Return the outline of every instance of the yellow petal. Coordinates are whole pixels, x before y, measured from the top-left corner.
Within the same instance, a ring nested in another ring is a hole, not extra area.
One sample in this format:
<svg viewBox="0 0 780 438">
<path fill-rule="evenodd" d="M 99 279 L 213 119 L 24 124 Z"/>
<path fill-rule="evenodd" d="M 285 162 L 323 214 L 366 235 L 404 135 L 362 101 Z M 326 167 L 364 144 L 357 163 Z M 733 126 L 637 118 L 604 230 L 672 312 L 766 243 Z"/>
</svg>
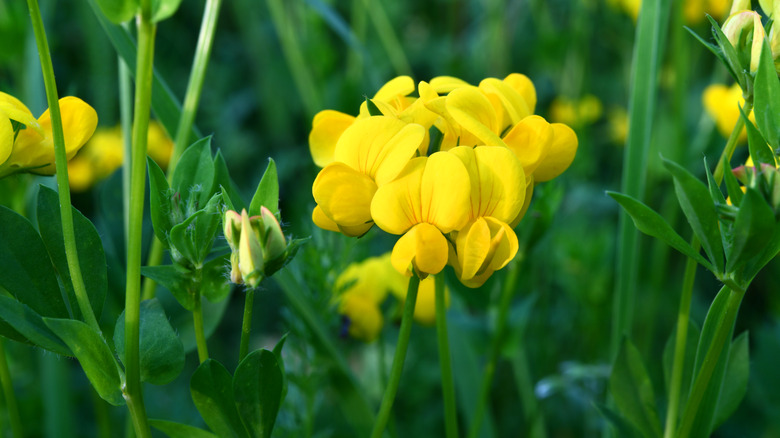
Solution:
<svg viewBox="0 0 780 438">
<path fill-rule="evenodd" d="M 516 235 L 510 226 L 502 221 L 492 217 L 486 217 L 485 219 L 490 229 L 491 235 L 491 248 L 488 256 L 489 265 L 484 268 L 496 271 L 503 268 L 514 258 L 519 248 L 519 244 Z"/>
<path fill-rule="evenodd" d="M 446 106 L 447 110 L 457 124 L 480 140 L 479 144 L 492 145 L 503 145 L 498 135 L 499 127 L 499 121 L 493 106 L 490 101 L 477 87 L 469 86 L 453 90 L 446 98 Z M 462 137 L 460 145 L 476 145 L 466 142 Z"/>
<path fill-rule="evenodd" d="M 18 99 L 6 93 L 0 92 L 0 113 L 4 113 L 10 119 L 18 122 L 29 128 L 36 130 L 40 135 L 44 135 L 40 127 L 37 120 L 26 106 Z"/>
<path fill-rule="evenodd" d="M 373 97 L 374 100 L 386 102 L 391 102 L 400 97 L 404 97 L 414 92 L 415 88 L 413 79 L 408 76 L 400 76 L 391 80 L 382 86 Z"/>
<path fill-rule="evenodd" d="M 446 76 L 439 76 L 431 79 L 430 85 L 436 92 L 440 94 L 444 94 L 449 93 L 455 89 L 470 85 L 465 81 L 456 77 Z"/>
<path fill-rule="evenodd" d="M 68 176 L 70 189 L 74 192 L 85 192 L 95 183 L 96 177 L 93 168 L 87 159 L 83 159 L 79 156 L 68 162 Z"/>
<path fill-rule="evenodd" d="M 420 216 L 423 221 L 434 225 L 440 229 L 442 233 L 448 233 L 461 228 L 468 220 L 470 192 L 470 184 L 468 172 L 462 162 L 455 155 L 448 152 L 437 152 L 429 157 L 425 166 L 420 184 Z"/>
<path fill-rule="evenodd" d="M 520 93 L 505 82 L 495 78 L 487 78 L 480 82 L 479 87 L 488 97 L 495 96 L 501 104 L 508 117 L 505 123 L 509 125 L 514 125 L 524 118 L 532 114 L 531 110 L 523 97 Z M 504 124 L 499 126 L 503 131 Z"/>
<path fill-rule="evenodd" d="M 446 265 L 448 257 L 448 244 L 446 239 L 435 226 L 425 223 L 421 223 L 412 228 L 397 241 L 392 252 L 391 261 L 397 271 L 410 277 L 413 268 L 422 276 L 439 273 Z"/>
<path fill-rule="evenodd" d="M 465 147 L 458 147 L 451 150 L 464 164 L 468 172 L 471 186 L 470 191 L 470 220 L 483 216 L 492 216 L 506 222 L 510 221 L 518 215 L 524 203 L 526 182 L 523 169 L 519 161 L 512 151 L 502 146 L 479 146 L 475 148 Z"/>
<path fill-rule="evenodd" d="M 334 160 L 334 153 L 337 142 L 342 133 L 354 122 L 355 118 L 351 115 L 332 110 L 324 110 L 316 114 L 313 120 L 312 129 L 309 135 L 309 148 L 314 162 L 318 167 L 323 167 L 330 163 Z"/>
<path fill-rule="evenodd" d="M 344 163 L 375 180 L 379 186 L 383 185 L 394 178 L 403 168 L 419 147 L 425 137 L 425 130 L 421 125 L 409 124 L 395 118 L 384 116 L 377 116 L 358 120 L 346 129 L 339 139 L 335 151 L 335 160 Z"/>
<path fill-rule="evenodd" d="M 313 185 L 313 195 L 323 214 L 340 226 L 353 227 L 357 226 L 364 227 L 371 222 L 370 205 L 376 189 L 376 184 L 367 176 L 342 163 L 335 162 L 330 164 L 320 171 Z"/>
<path fill-rule="evenodd" d="M 423 221 L 419 196 L 422 173 L 428 159 L 424 157 L 411 159 L 395 180 L 381 187 L 377 190 L 371 203 L 371 216 L 379 228 L 391 234 L 403 234 L 413 226 Z"/>
<path fill-rule="evenodd" d="M 535 112 L 535 106 L 537 102 L 536 90 L 531 80 L 525 75 L 517 73 L 513 73 L 504 78 L 504 82 L 516 91 L 522 96 L 526 103 L 531 115 Z"/>
<path fill-rule="evenodd" d="M 488 255 L 490 248 L 490 230 L 486 221 L 480 217 L 473 222 L 469 223 L 464 229 L 460 230 L 456 241 L 458 260 L 461 270 L 460 278 L 467 279 L 474 277 L 483 265 Z"/>
<path fill-rule="evenodd" d="M 368 342 L 375 340 L 383 325 L 383 318 L 380 309 L 376 303 L 362 295 L 350 293 L 341 297 L 339 308 L 339 313 L 343 315 L 347 318 L 348 330 L 349 335 L 356 339 Z"/>
<path fill-rule="evenodd" d="M 553 129 L 545 119 L 535 115 L 527 117 L 513 127 L 507 135 L 503 139 L 507 147 L 511 149 L 519 159 L 523 167 L 526 176 L 531 175 L 540 164 L 544 160 L 553 140 Z"/>
<path fill-rule="evenodd" d="M 534 183 L 534 177 L 530 175 L 527 179 L 526 184 L 525 198 L 523 206 L 518 216 L 514 218 L 511 222 L 508 222 L 511 228 L 515 228 L 519 223 L 524 216 L 528 209 L 531 201 L 535 184 Z"/>
<path fill-rule="evenodd" d="M 14 135 L 13 128 L 9 119 L 5 118 L 4 114 L 0 110 L 0 167 L 6 161 L 12 152 L 14 140 Z"/>
<path fill-rule="evenodd" d="M 337 224 L 326 215 L 319 206 L 316 206 L 312 213 L 312 219 L 315 224 L 320 228 L 325 230 L 339 232 L 338 224 Z"/>
<path fill-rule="evenodd" d="M 545 158 L 534 172 L 534 177 L 537 182 L 543 182 L 548 181 L 558 176 L 569 167 L 575 157 L 578 146 L 578 140 L 575 132 L 568 126 L 564 124 L 554 123 L 551 126 L 554 133 L 552 143 Z"/>
<path fill-rule="evenodd" d="M 444 280 L 440 277 L 429 277 L 420 281 L 414 314 L 414 320 L 418 323 L 424 325 L 433 325 L 436 320 L 435 293 L 435 282 Z M 449 290 L 445 287 L 445 307 L 448 307 L 450 298 Z"/>
</svg>

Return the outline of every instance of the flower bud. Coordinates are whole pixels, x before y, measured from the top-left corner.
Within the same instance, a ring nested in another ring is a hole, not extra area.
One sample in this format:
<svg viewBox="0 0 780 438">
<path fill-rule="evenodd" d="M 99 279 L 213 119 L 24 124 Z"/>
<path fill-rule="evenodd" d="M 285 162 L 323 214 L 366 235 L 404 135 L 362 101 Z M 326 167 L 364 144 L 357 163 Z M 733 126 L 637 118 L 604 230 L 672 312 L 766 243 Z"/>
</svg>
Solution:
<svg viewBox="0 0 780 438">
<path fill-rule="evenodd" d="M 264 227 L 262 234 L 264 243 L 264 253 L 266 261 L 272 260 L 284 254 L 287 248 L 287 243 L 279 222 L 270 210 L 269 211 L 264 205 L 261 209 L 262 226 Z"/>
<path fill-rule="evenodd" d="M 234 251 L 238 248 L 240 239 L 241 229 L 241 215 L 235 211 L 229 209 L 225 214 L 223 222 L 224 230 L 223 228 L 224 235 L 232 251 Z"/>
<path fill-rule="evenodd" d="M 749 49 L 746 46 L 747 38 L 752 31 L 752 44 L 750 50 L 750 69 L 751 73 L 756 73 L 764 39 L 766 35 L 764 28 L 761 22 L 761 17 L 757 12 L 749 10 L 743 10 L 732 15 L 727 19 L 722 28 L 723 32 L 739 54 Z"/>
<path fill-rule="evenodd" d="M 258 235 L 253 228 L 250 218 L 246 210 L 242 210 L 241 219 L 241 234 L 239 244 L 239 269 L 242 276 L 247 285 L 254 288 L 258 286 L 263 277 L 264 259 L 264 252 Z"/>
</svg>

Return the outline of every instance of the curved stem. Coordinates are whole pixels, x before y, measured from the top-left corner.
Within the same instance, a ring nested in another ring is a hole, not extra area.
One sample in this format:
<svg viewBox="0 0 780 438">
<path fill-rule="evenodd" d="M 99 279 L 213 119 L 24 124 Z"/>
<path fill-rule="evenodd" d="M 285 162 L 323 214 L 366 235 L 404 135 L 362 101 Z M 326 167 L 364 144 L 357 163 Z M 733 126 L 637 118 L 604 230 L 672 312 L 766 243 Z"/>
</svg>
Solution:
<svg viewBox="0 0 780 438">
<path fill-rule="evenodd" d="M 41 15 L 37 0 L 27 0 L 33 28 L 40 58 L 47 99 L 51 118 L 55 157 L 56 179 L 57 180 L 63 236 L 66 257 L 73 287 L 79 308 L 86 323 L 100 334 L 100 329 L 85 288 L 79 261 L 74 228 L 67 169 L 67 161 L 59 102 L 52 62 Z"/>
<path fill-rule="evenodd" d="M 415 274 L 410 278 L 407 295 L 404 304 L 404 308 L 397 345 L 388 382 L 378 414 L 371 434 L 371 438 L 378 438 L 382 437 L 384 431 L 392 409 L 400 380 L 407 351 L 410 337 L 420 278 Z"/>
<path fill-rule="evenodd" d="M 5 338 L 0 336 L 0 382 L 5 400 L 12 432 L 14 438 L 23 438 L 23 429 L 17 401 L 13 388 L 13 383 L 7 361 L 6 357 Z"/>
<path fill-rule="evenodd" d="M 442 388 L 445 413 L 445 433 L 447 438 L 458 438 L 458 431 L 457 414 L 451 362 L 451 357 L 448 339 L 446 315 L 446 304 L 445 277 L 443 273 L 435 275 L 435 300 L 436 328 L 437 332 Z"/>
<path fill-rule="evenodd" d="M 740 304 L 745 292 L 731 289 L 726 306 L 726 311 L 719 321 L 714 336 L 697 375 L 685 408 L 678 436 L 683 438 L 688 437 L 691 432 L 698 409 L 708 388 L 709 383 L 717 364 L 722 351 L 727 342 L 736 318 Z"/>
<path fill-rule="evenodd" d="M 239 363 L 248 354 L 248 350 L 251 327 L 251 322 L 255 289 L 255 288 L 248 287 L 246 290 L 245 304 L 243 316 L 241 337 L 239 355 Z"/>
<path fill-rule="evenodd" d="M 139 348 L 141 281 L 142 228 L 145 190 L 147 141 L 150 110 L 156 25 L 151 22 L 151 0 L 142 0 L 138 24 L 138 43 L 136 81 L 132 143 L 129 222 L 128 227 L 127 270 L 125 312 L 125 326 L 126 382 L 125 395 L 138 438 L 151 436 L 144 406 L 140 377 Z"/>
</svg>

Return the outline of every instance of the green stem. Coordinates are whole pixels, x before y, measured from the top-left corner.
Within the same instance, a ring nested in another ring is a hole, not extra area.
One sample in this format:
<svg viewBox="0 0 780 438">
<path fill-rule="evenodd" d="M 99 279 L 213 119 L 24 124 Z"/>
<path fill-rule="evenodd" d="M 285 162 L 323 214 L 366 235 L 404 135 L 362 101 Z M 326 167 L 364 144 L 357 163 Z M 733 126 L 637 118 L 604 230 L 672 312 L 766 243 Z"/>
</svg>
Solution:
<svg viewBox="0 0 780 438">
<path fill-rule="evenodd" d="M 682 417 L 682 423 L 677 436 L 684 438 L 688 437 L 692 430 L 699 406 L 702 401 L 722 351 L 727 342 L 737 316 L 739 308 L 745 291 L 731 289 L 726 306 L 726 311 L 718 322 L 714 336 L 705 356 L 700 369 L 696 377 Z M 722 288 L 727 289 L 728 285 Z"/>
<path fill-rule="evenodd" d="M 100 329 L 85 288 L 78 256 L 72 212 L 67 167 L 67 161 L 59 102 L 52 62 L 41 15 L 37 0 L 28 0 L 31 19 L 40 58 L 47 99 L 51 118 L 55 155 L 56 178 L 58 186 L 61 219 L 66 257 L 74 291 L 79 307 L 86 323 L 100 334 Z"/>
<path fill-rule="evenodd" d="M 395 33 L 386 13 L 381 1 L 377 0 L 363 0 L 372 22 L 388 55 L 390 61 L 394 68 L 397 75 L 408 75 L 412 73 L 412 70 L 401 45 Z"/>
<path fill-rule="evenodd" d="M 738 143 L 738 140 L 741 132 L 745 125 L 744 118 L 740 117 L 737 122 L 729 137 L 713 174 L 716 183 L 720 183 L 722 181 L 726 167 L 730 165 L 730 160 Z M 749 114 L 752 110 L 753 106 L 752 98 L 746 100 L 745 104 L 743 107 L 745 114 Z"/>
<path fill-rule="evenodd" d="M 76 416 L 73 409 L 76 405 L 71 395 L 70 362 L 64 361 L 58 356 L 44 352 L 38 356 L 41 369 L 41 386 L 43 390 L 43 415 L 45 428 L 45 436 L 74 436 L 73 420 Z"/>
<path fill-rule="evenodd" d="M 251 323 L 254 297 L 255 289 L 250 287 L 246 289 L 245 305 L 244 309 L 240 344 L 239 357 L 239 363 L 248 353 L 249 342 L 251 327 Z"/>
<path fill-rule="evenodd" d="M 516 354 L 512 361 L 512 367 L 514 372 L 526 422 L 529 426 L 530 430 L 529 436 L 532 438 L 545 438 L 547 435 L 544 420 L 538 405 L 537 399 L 535 395 L 529 367 L 529 363 L 525 349 L 524 343 L 520 343 Z"/>
<path fill-rule="evenodd" d="M 136 83 L 132 140 L 130 203 L 128 234 L 126 296 L 125 305 L 125 356 L 126 386 L 124 394 L 132 417 L 137 437 L 143 438 L 151 436 L 144 405 L 140 377 L 139 344 L 140 319 L 142 230 L 146 173 L 146 157 L 153 71 L 154 45 L 156 25 L 151 22 L 151 0 L 141 0 L 141 12 L 138 18 L 138 46 L 136 72 Z"/>
<path fill-rule="evenodd" d="M 127 237 L 129 236 L 130 188 L 130 159 L 132 152 L 132 85 L 130 69 L 124 61 L 121 56 L 117 56 L 119 89 L 120 97 L 120 118 L 123 146 L 123 150 L 122 177 L 123 209 L 125 244 L 127 246 Z M 122 27 L 129 31 L 129 23 L 124 23 Z"/>
<path fill-rule="evenodd" d="M 109 404 L 103 399 L 100 396 L 94 389 L 90 390 L 93 402 L 96 420 L 95 422 L 97 431 L 96 436 L 99 438 L 110 438 L 116 435 L 109 410 Z"/>
<path fill-rule="evenodd" d="M 23 429 L 17 401 L 13 388 L 13 382 L 8 365 L 6 354 L 5 338 L 0 336 L 0 384 L 2 387 L 12 431 L 13 437 L 18 438 L 23 437 Z"/>
<path fill-rule="evenodd" d="M 517 260 L 513 261 L 509 268 L 502 290 L 498 310 L 495 331 L 491 341 L 489 357 L 484 369 L 475 411 L 472 422 L 470 426 L 468 437 L 475 438 L 479 435 L 479 432 L 487 404 L 487 399 L 491 388 L 497 362 L 503 340 L 510 304 L 515 292 L 515 288 L 523 256 L 521 253 L 518 253 Z"/>
<path fill-rule="evenodd" d="M 395 353 L 388 382 L 378 414 L 371 434 L 371 438 L 379 438 L 383 435 L 386 425 L 391 413 L 392 406 L 394 402 L 401 376 L 410 338 L 420 278 L 415 274 L 410 278 L 407 295 L 404 304 L 404 309 Z"/>
<path fill-rule="evenodd" d="M 200 363 L 205 362 L 209 357 L 208 349 L 204 329 L 202 306 L 202 301 L 200 293 L 196 294 L 194 306 L 192 313 L 193 313 L 193 319 L 198 355 Z"/>
<path fill-rule="evenodd" d="M 456 407 L 452 368 L 447 329 L 446 312 L 446 304 L 445 277 L 443 273 L 435 275 L 435 302 L 436 324 L 441 374 L 442 389 L 445 414 L 445 436 L 448 438 L 458 438 L 458 433 L 457 414 Z"/>
</svg>

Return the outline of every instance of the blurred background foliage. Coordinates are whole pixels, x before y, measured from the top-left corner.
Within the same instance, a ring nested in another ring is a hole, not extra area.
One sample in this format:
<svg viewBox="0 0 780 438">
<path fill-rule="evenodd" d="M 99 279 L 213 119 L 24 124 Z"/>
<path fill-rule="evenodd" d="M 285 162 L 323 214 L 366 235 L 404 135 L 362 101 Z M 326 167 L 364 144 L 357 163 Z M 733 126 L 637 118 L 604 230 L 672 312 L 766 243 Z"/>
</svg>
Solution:
<svg viewBox="0 0 780 438">
<path fill-rule="evenodd" d="M 392 238 L 373 231 L 358 241 L 315 228 L 311 221 L 311 184 L 317 171 L 308 153 L 307 139 L 314 113 L 325 108 L 356 114 L 360 103 L 392 77 L 408 73 L 417 81 L 440 75 L 453 75 L 472 83 L 517 72 L 530 76 L 538 92 L 537 114 L 572 125 L 579 135 L 579 149 L 573 165 L 562 177 L 538 187 L 528 217 L 517 231 L 526 244 L 507 337 L 496 372 L 482 436 L 524 436 L 529 429 L 519 393 L 530 390 L 536 395 L 549 437 L 593 436 L 605 426 L 593 403 L 603 401 L 607 377 L 618 207 L 603 191 L 619 189 L 635 22 L 630 1 L 496 0 L 381 1 L 377 0 L 232 0 L 223 5 L 196 124 L 222 152 L 245 200 L 249 200 L 270 156 L 279 167 L 282 218 L 285 231 L 298 237 L 313 236 L 289 268 L 301 287 L 294 291 L 312 307 L 359 380 L 362 395 L 375 407 L 379 402 L 397 331 L 397 309 L 385 308 L 388 323 L 377 341 L 368 345 L 346 337 L 331 296 L 335 279 L 350 263 L 390 250 Z M 702 93 L 709 84 L 729 84 L 727 71 L 682 26 L 711 39 L 706 21 L 682 19 L 682 4 L 674 1 L 660 80 L 660 98 L 654 123 L 646 201 L 689 237 L 668 176 L 659 162 L 662 154 L 703 176 L 702 156 L 714 163 L 725 141 L 702 106 Z M 276 436 L 350 436 L 353 419 L 340 408 L 342 386 L 310 329 L 272 280 L 255 301 L 253 348 L 273 346 L 283 333 L 290 331 L 284 353 L 291 384 L 277 424 Z M 125 411 L 105 406 L 94 394 L 76 363 L 11 342 L 8 346 L 16 390 L 29 436 L 114 436 Z M 88 1 L 68 2 L 41 0 L 61 95 L 78 95 L 97 110 L 102 128 L 119 124 L 117 58 Z M 780 382 L 775 371 L 780 357 L 780 289 L 777 260 L 755 280 L 741 310 L 736 331 L 750 330 L 751 370 L 749 393 L 737 412 L 716 435 L 780 437 Z M 666 246 L 643 236 L 633 335 L 657 386 L 664 382 L 660 358 L 676 316 L 684 259 Z M 450 325 L 459 411 L 463 431 L 469 423 L 492 330 L 503 270 L 477 291 L 451 281 Z M 416 325 L 396 405 L 394 430 L 397 436 L 440 436 L 443 425 L 434 329 Z M 0 89 L 20 98 L 38 115 L 46 108 L 40 68 L 24 2 L 0 0 Z M 121 179 L 119 172 L 74 197 L 74 204 L 97 224 L 109 258 L 110 295 L 99 322 L 110 332 L 122 306 L 124 248 L 121 221 Z M 183 97 L 205 1 L 191 0 L 158 27 L 155 66 L 177 97 Z M 188 382 L 198 358 L 191 353 L 182 376 L 166 387 L 145 386 L 149 417 L 203 425 L 189 397 Z M 229 301 L 206 308 L 212 354 L 232 370 L 237 349 L 243 291 L 236 290 Z M 1 181 L 0 201 L 30 204 L 36 184 L 54 185 L 54 179 L 28 176 Z M 700 271 L 694 291 L 694 319 L 700 323 L 718 287 L 713 277 Z M 190 320 L 166 290 L 158 289 L 168 315 L 192 352 Z M 731 164 L 739 165 L 748 152 L 741 147 Z M 703 1 L 697 16 L 704 19 Z"/>
</svg>

